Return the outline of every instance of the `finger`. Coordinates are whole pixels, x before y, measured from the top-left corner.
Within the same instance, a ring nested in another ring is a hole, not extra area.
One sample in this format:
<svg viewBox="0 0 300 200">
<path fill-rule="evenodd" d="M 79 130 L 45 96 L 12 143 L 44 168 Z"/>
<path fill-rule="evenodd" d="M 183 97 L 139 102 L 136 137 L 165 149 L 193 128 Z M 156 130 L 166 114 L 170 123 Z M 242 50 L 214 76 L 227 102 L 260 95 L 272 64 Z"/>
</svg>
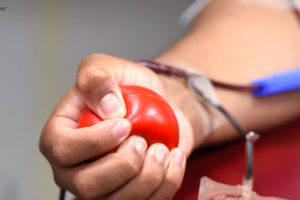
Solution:
<svg viewBox="0 0 300 200">
<path fill-rule="evenodd" d="M 50 133 L 44 135 L 43 141 L 44 143 L 42 151 L 49 160 L 50 162 L 60 166 L 65 167 L 71 166 L 101 155 L 109 151 L 119 145 L 129 134 L 131 130 L 131 123 L 126 119 L 111 119 L 109 120 L 105 120 L 93 126 L 79 129 L 74 129 L 58 128 L 54 130 L 50 128 L 46 132 L 48 131 Z M 52 123 L 57 124 L 54 119 Z"/>
<path fill-rule="evenodd" d="M 124 186 L 118 190 L 109 195 L 106 199 L 110 199 L 112 200 L 119 199 L 126 200 L 133 199 L 131 200 L 138 199 L 142 200 L 144 199 L 148 199 L 157 189 L 161 184 L 165 176 L 166 171 L 168 166 L 169 152 L 166 146 L 162 144 L 153 144 L 149 149 L 146 156 L 141 172 L 132 180 Z"/>
<path fill-rule="evenodd" d="M 186 163 L 186 159 L 184 154 L 180 149 L 176 148 L 177 149 L 173 149 L 170 153 L 170 161 L 167 173 L 163 182 L 157 191 L 152 195 L 151 200 L 169 200 L 173 199 L 174 195 L 175 195 L 181 184 L 184 176 L 185 167 Z"/>
<path fill-rule="evenodd" d="M 84 199 L 93 199 L 100 198 L 115 190 L 127 182 L 135 176 L 141 168 L 144 158 L 147 146 L 146 141 L 140 137 L 132 136 L 121 145 L 117 152 L 109 154 L 102 158 L 91 163 L 81 165 L 70 169 L 54 167 L 55 182 L 63 188 L 67 189 L 77 196 Z"/>
<path fill-rule="evenodd" d="M 76 87 L 85 99 L 85 103 L 97 114 L 104 119 L 108 118 L 123 117 L 126 112 L 126 107 L 120 90 L 119 85 L 133 84 L 161 90 L 161 83 L 156 75 L 150 70 L 142 67 L 133 62 L 119 58 L 101 54 L 92 54 L 84 59 L 81 63 L 78 70 L 77 77 Z M 158 91 L 156 92 L 162 93 L 162 91 Z"/>
<path fill-rule="evenodd" d="M 101 117 L 105 119 L 106 118 L 123 117 L 126 112 L 124 101 L 119 87 L 119 82 L 117 79 L 117 74 L 123 71 L 123 65 L 119 59 L 110 56 L 99 54 L 92 54 L 83 60 L 80 65 L 77 75 L 77 88 L 82 95 L 86 101 L 87 105 L 96 113 Z"/>
<path fill-rule="evenodd" d="M 59 119 L 58 121 L 59 123 L 55 125 L 58 126 L 62 128 L 77 128 L 77 124 L 81 114 L 82 110 L 86 107 L 84 102 L 82 98 L 79 93 L 78 93 L 74 87 L 72 87 L 60 101 L 57 106 L 56 106 L 47 123 L 44 127 L 48 127 L 50 121 L 53 121 L 53 119 Z"/>
</svg>

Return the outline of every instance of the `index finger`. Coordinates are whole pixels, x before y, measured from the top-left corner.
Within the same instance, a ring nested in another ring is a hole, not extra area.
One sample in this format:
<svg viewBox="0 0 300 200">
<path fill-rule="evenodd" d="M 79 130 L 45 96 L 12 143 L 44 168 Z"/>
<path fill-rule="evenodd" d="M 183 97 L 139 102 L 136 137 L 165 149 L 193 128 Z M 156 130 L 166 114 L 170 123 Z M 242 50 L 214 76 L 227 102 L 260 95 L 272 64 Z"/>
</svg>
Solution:
<svg viewBox="0 0 300 200">
<path fill-rule="evenodd" d="M 57 106 L 43 130 L 40 141 L 40 150 L 52 164 L 55 164 L 61 166 L 70 166 L 81 162 L 102 154 L 112 149 L 121 143 L 128 135 L 131 129 L 131 123 L 126 119 L 116 119 L 106 120 L 93 126 L 79 129 L 77 129 L 78 120 L 84 105 L 78 98 L 76 101 L 76 94 L 71 90 Z"/>
</svg>

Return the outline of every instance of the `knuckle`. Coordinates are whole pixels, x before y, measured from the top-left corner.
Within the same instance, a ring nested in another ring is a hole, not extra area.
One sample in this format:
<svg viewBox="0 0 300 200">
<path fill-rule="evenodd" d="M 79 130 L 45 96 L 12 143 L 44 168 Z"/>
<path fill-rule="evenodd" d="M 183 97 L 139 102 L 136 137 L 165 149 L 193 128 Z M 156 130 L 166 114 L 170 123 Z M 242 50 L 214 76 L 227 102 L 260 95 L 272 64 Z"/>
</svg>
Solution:
<svg viewBox="0 0 300 200">
<path fill-rule="evenodd" d="M 107 141 L 105 137 L 105 136 L 109 134 L 96 134 L 92 136 L 95 136 L 93 137 L 89 137 L 87 140 L 87 144 L 88 142 L 89 149 L 96 150 L 98 151 L 96 152 L 102 153 L 107 150 L 106 145 L 109 145 L 104 141 Z"/>
<path fill-rule="evenodd" d="M 177 191 L 179 189 L 181 181 L 177 180 L 179 179 L 172 178 L 174 179 L 170 178 L 168 179 L 165 180 L 165 181 L 168 188 L 172 191 Z"/>
<path fill-rule="evenodd" d="M 46 156 L 48 151 L 46 150 L 48 149 L 45 144 L 42 138 L 39 143 L 39 149 L 41 153 L 45 156 Z"/>
<path fill-rule="evenodd" d="M 52 158 L 54 158 L 55 160 L 55 156 L 53 154 L 53 146 L 50 141 L 42 140 L 40 140 L 39 147 L 40 150 L 43 155 L 51 162 Z"/>
<path fill-rule="evenodd" d="M 82 177 L 83 176 L 78 176 L 78 177 L 74 179 L 74 183 L 75 189 L 80 197 L 86 200 L 92 200 L 98 197 L 99 194 L 96 185 L 97 187 L 97 185 L 94 179 L 90 178 Z"/>
<path fill-rule="evenodd" d="M 69 148 L 70 144 L 68 144 L 68 138 L 64 137 L 66 136 L 62 134 L 60 134 L 61 132 L 59 129 L 51 127 L 44 127 L 39 144 L 39 148 L 43 155 L 48 159 L 50 163 L 61 166 L 66 166 L 70 164 L 71 162 L 72 155 L 72 151 L 70 147 Z"/>
<path fill-rule="evenodd" d="M 138 162 L 134 159 L 129 159 L 125 157 L 123 159 L 123 169 L 125 169 L 125 173 L 134 174 L 135 174 L 139 171 L 140 167 L 139 162 Z"/>
<path fill-rule="evenodd" d="M 103 54 L 97 53 L 94 53 L 90 54 L 83 59 L 80 64 L 78 70 L 79 71 L 86 67 L 87 64 L 93 62 L 94 62 L 100 59 L 105 55 Z"/>
<path fill-rule="evenodd" d="M 64 143 L 60 141 L 53 145 L 52 148 L 52 154 L 54 158 L 58 165 L 62 166 L 66 166 L 71 165 L 71 161 L 72 162 L 70 158 L 71 158 L 71 152 L 70 147 L 69 149 L 67 145 L 64 145 Z"/>
<path fill-rule="evenodd" d="M 151 185 L 155 186 L 160 184 L 162 182 L 162 178 L 161 174 L 153 172 L 154 171 L 147 171 L 147 174 L 146 172 L 143 178 L 145 184 L 147 185 Z"/>
<path fill-rule="evenodd" d="M 93 65 L 90 65 L 83 70 L 79 72 L 78 76 L 77 85 L 78 89 L 82 91 L 83 92 L 90 92 L 93 88 L 97 86 L 97 85 L 94 84 L 100 83 L 105 81 L 105 73 L 103 70 L 97 69 L 97 67 Z"/>
<path fill-rule="evenodd" d="M 85 57 L 84 60 L 89 60 L 87 61 L 92 60 L 93 60 L 101 56 L 103 54 L 99 53 L 93 52 L 95 53 L 92 53 Z"/>
<path fill-rule="evenodd" d="M 48 157 L 48 154 L 50 151 L 49 152 L 51 145 L 50 143 L 51 141 L 49 138 L 48 129 L 46 124 L 42 131 L 39 143 L 39 149 L 42 154 L 46 157 Z"/>
<path fill-rule="evenodd" d="M 103 134 L 98 134 L 95 132 L 96 134 L 91 135 L 94 137 L 89 137 L 85 139 L 85 142 L 87 146 L 85 150 L 88 152 L 97 152 L 98 155 L 108 152 L 111 148 L 111 142 L 106 138 L 108 134 L 104 134 L 107 132 L 103 132 Z"/>
<path fill-rule="evenodd" d="M 96 53 L 92 53 L 84 58 L 84 60 L 91 61 L 89 60 L 101 59 L 110 57 L 111 56 L 102 53 L 98 53 L 94 52 Z"/>
</svg>

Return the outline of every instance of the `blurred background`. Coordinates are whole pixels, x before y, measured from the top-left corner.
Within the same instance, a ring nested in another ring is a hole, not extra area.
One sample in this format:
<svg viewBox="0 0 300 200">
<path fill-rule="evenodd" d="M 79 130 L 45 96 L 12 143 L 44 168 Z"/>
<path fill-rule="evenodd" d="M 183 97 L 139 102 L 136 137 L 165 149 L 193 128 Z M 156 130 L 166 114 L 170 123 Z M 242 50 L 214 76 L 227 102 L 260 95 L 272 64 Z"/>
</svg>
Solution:
<svg viewBox="0 0 300 200">
<path fill-rule="evenodd" d="M 74 83 L 78 64 L 86 56 L 94 52 L 100 52 L 131 59 L 150 59 L 154 57 L 183 35 L 187 28 L 179 24 L 178 19 L 181 14 L 193 0 L 76 0 L 0 0 L 0 80 L 1 96 L 0 103 L 1 107 L 0 134 L 0 199 L 7 200 L 52 200 L 58 198 L 58 189 L 55 185 L 49 165 L 39 152 L 38 145 L 40 133 L 43 126 L 55 105 L 63 95 Z"/>
</svg>

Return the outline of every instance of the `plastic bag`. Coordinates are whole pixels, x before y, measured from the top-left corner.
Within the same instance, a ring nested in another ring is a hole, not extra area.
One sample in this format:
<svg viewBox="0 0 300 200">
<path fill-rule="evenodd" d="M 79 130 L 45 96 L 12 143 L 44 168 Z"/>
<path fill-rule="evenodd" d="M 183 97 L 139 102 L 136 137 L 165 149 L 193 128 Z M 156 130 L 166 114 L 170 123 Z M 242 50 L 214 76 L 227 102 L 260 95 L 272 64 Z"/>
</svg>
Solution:
<svg viewBox="0 0 300 200">
<path fill-rule="evenodd" d="M 244 186 L 240 185 L 234 186 L 216 182 L 211 179 L 207 177 L 202 177 L 200 183 L 200 187 L 198 195 L 198 200 L 288 200 L 286 199 L 279 198 L 273 197 L 264 197 L 260 196 L 254 192 L 251 193 L 251 197 L 248 197 L 244 195 L 245 190 Z"/>
</svg>

